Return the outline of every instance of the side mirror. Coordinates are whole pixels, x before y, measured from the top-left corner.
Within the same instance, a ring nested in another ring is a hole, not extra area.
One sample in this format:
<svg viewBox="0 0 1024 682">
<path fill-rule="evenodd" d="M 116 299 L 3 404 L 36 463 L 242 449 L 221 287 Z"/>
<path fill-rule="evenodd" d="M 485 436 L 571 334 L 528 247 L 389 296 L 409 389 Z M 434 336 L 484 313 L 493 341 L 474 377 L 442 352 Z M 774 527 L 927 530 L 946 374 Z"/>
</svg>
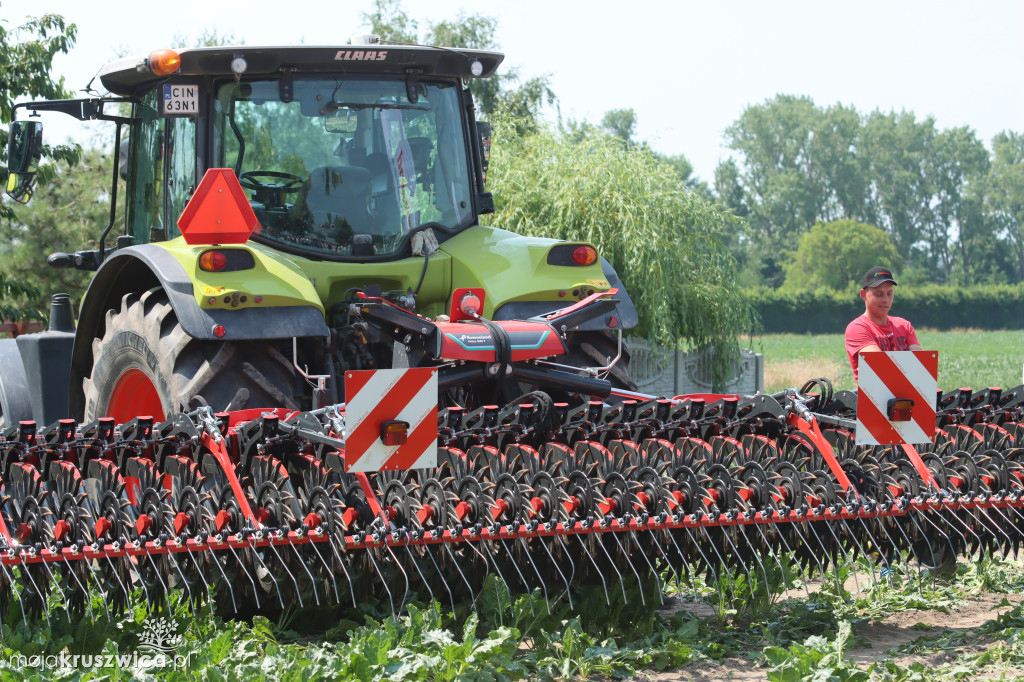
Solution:
<svg viewBox="0 0 1024 682">
<path fill-rule="evenodd" d="M 31 121 L 13 121 L 10 126 L 7 152 L 9 176 L 6 191 L 11 198 L 20 203 L 27 203 L 32 195 L 36 180 L 36 172 L 42 153 L 42 122 L 29 120 Z"/>
<path fill-rule="evenodd" d="M 480 140 L 482 160 L 481 161 L 485 180 L 486 174 L 489 164 L 489 156 L 492 131 L 492 127 L 490 123 L 485 121 L 477 121 L 477 127 Z"/>
</svg>

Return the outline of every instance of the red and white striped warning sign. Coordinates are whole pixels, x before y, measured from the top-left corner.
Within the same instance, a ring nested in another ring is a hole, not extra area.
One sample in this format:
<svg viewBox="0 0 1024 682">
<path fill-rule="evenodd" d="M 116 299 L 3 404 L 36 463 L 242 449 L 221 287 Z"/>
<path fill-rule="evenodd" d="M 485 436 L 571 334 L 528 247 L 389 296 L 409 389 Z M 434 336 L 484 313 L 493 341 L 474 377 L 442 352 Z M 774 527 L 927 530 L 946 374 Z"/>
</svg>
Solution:
<svg viewBox="0 0 1024 682">
<path fill-rule="evenodd" d="M 345 373 L 345 413 L 346 435 L 345 458 L 347 471 L 360 472 L 436 467 L 438 394 L 437 370 L 432 368 L 349 371 Z M 409 423 L 406 443 L 399 445 L 385 445 L 381 438 L 381 426 L 393 419 Z"/>
<path fill-rule="evenodd" d="M 874 351 L 860 354 L 857 410 L 856 443 L 865 445 L 918 444 L 933 442 L 936 419 L 936 409 L 938 353 L 934 351 Z M 895 398 L 911 399 L 913 403 L 910 420 L 905 421 L 890 421 L 887 415 L 889 401 Z"/>
</svg>

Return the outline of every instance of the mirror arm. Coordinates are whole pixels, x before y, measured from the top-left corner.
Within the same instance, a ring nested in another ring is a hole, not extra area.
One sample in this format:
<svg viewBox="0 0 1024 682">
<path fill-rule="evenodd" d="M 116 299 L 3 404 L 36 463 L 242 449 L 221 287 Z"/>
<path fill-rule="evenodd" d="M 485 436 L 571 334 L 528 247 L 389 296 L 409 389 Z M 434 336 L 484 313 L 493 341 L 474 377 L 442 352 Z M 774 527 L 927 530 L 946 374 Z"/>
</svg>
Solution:
<svg viewBox="0 0 1024 682">
<path fill-rule="evenodd" d="M 104 241 L 115 223 L 117 202 L 117 188 L 118 182 L 121 147 L 120 140 L 121 142 L 122 123 L 118 122 L 116 126 L 113 160 L 113 166 L 111 188 L 111 205 L 109 222 L 102 234 L 99 242 L 98 259 L 101 264 L 105 257 Z"/>
</svg>

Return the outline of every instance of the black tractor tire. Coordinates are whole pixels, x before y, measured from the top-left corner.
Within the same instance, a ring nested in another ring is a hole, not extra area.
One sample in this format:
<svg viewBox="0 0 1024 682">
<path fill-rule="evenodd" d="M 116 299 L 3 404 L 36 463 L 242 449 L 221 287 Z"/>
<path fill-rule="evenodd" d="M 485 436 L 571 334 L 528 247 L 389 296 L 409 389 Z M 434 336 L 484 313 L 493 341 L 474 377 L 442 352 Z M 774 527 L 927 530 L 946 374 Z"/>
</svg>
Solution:
<svg viewBox="0 0 1024 682">
<path fill-rule="evenodd" d="M 91 375 L 83 380 L 86 422 L 109 414 L 112 395 L 121 377 L 133 370 L 134 376 L 145 375 L 155 390 L 166 418 L 188 405 L 193 397 L 201 396 L 216 412 L 252 408 L 277 408 L 300 409 L 301 397 L 295 395 L 295 371 L 291 361 L 270 343 L 263 341 L 223 341 L 201 340 L 190 337 L 180 325 L 164 291 L 159 287 L 140 293 L 124 295 L 119 309 L 107 310 L 104 337 L 93 339 L 93 365 Z M 111 415 L 119 418 L 128 415 Z"/>
<path fill-rule="evenodd" d="M 567 344 L 568 348 L 567 363 L 579 367 L 605 367 L 618 355 L 618 337 L 610 333 L 597 331 L 586 331 L 584 332 L 575 332 L 568 337 Z M 606 378 L 611 381 L 613 388 L 634 391 L 639 389 L 629 374 L 629 352 L 623 344 L 621 357 L 607 373 Z"/>
</svg>

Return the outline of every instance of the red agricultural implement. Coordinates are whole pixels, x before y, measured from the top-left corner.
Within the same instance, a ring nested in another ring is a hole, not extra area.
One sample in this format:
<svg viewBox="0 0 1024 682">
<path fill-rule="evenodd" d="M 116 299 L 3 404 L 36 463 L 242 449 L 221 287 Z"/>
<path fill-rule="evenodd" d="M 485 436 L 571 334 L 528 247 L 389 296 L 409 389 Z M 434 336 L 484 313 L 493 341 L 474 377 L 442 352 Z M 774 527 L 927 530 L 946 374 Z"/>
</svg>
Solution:
<svg viewBox="0 0 1024 682">
<path fill-rule="evenodd" d="M 251 410 L 216 414 L 206 406 L 156 425 L 145 416 L 117 426 L 108 418 L 80 426 L 66 419 L 40 431 L 29 421 L 12 428 L 0 444 L 4 489 L 2 520 L 3 597 L 27 617 L 46 609 L 48 592 L 55 589 L 72 610 L 85 608 L 91 590 L 102 594 L 109 609 L 119 610 L 138 598 L 159 609 L 172 589 L 184 592 L 193 603 L 213 600 L 225 611 L 278 610 L 289 604 L 360 603 L 368 594 L 384 598 L 398 611 L 412 590 L 448 603 L 475 597 L 488 573 L 498 576 L 510 592 L 541 589 L 546 599 L 572 598 L 574 583 L 602 584 L 606 593 L 622 589 L 623 581 L 654 575 L 689 584 L 740 570 L 754 581 L 792 557 L 805 575 L 827 575 L 834 566 L 864 555 L 882 569 L 898 564 L 940 571 L 962 553 L 1015 554 L 1023 536 L 1024 472 L 1018 440 L 1023 436 L 1024 388 L 975 392 L 963 389 L 939 396 L 934 446 L 855 446 L 850 393 L 831 394 L 827 381 L 821 380 L 779 396 L 693 396 L 665 399 L 621 395 L 616 404 L 594 401 L 570 408 L 537 391 L 503 407 L 443 408 L 437 416 L 437 467 L 358 473 L 346 466 L 346 414 L 343 404 L 308 412 Z M 657 603 L 660 593 L 641 597 Z"/>
</svg>

